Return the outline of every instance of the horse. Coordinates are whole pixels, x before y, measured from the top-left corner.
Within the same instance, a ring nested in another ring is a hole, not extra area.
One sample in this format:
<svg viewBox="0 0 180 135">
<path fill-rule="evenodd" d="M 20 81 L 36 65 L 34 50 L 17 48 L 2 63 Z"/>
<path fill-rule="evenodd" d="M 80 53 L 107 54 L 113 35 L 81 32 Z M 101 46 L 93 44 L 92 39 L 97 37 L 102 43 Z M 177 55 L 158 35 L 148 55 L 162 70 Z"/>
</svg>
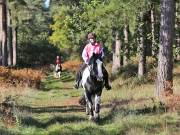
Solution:
<svg viewBox="0 0 180 135">
<path fill-rule="evenodd" d="M 56 78 L 60 78 L 62 70 L 62 68 L 60 64 L 57 64 L 55 68 L 55 74 Z"/>
<path fill-rule="evenodd" d="M 85 105 L 86 110 L 86 114 L 89 115 L 89 119 L 95 121 L 99 120 L 100 118 L 99 111 L 100 113 L 100 105 L 102 90 L 104 88 L 103 73 L 103 64 L 101 56 L 99 54 L 95 54 L 93 53 L 92 57 L 91 57 L 89 62 L 83 72 L 82 77 L 81 84 L 84 90 L 84 94 L 86 102 Z M 94 106 L 93 104 L 94 101 Z"/>
</svg>

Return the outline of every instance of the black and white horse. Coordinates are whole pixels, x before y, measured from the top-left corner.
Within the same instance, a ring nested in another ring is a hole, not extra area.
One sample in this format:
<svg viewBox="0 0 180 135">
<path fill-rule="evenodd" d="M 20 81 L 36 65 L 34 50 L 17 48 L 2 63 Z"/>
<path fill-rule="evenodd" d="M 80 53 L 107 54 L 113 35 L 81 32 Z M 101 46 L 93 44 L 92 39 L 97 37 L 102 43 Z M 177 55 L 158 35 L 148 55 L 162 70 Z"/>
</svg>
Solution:
<svg viewBox="0 0 180 135">
<path fill-rule="evenodd" d="M 88 65 L 87 66 L 84 70 L 83 74 L 82 75 L 82 80 L 81 84 L 85 91 L 84 93 L 86 101 L 86 114 L 90 115 L 90 120 L 92 120 L 96 121 L 100 118 L 99 115 L 100 109 L 100 105 L 102 90 L 104 86 L 103 75 L 103 63 L 101 58 L 100 55 L 94 53 L 90 60 Z"/>
<path fill-rule="evenodd" d="M 59 64 L 58 63 L 55 67 L 55 78 L 60 78 L 62 70 L 62 66 Z"/>
</svg>

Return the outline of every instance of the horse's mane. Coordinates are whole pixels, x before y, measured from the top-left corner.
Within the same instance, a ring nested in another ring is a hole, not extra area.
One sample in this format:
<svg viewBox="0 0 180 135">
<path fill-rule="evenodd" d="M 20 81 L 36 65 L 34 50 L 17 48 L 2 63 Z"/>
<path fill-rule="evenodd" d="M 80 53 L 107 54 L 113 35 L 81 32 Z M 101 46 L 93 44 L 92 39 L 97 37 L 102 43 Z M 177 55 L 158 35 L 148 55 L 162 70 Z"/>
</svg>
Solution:
<svg viewBox="0 0 180 135">
<path fill-rule="evenodd" d="M 93 53 L 93 54 L 89 61 L 88 65 L 90 65 L 94 64 L 95 60 L 100 59 L 102 62 L 101 54 L 97 54 Z"/>
</svg>

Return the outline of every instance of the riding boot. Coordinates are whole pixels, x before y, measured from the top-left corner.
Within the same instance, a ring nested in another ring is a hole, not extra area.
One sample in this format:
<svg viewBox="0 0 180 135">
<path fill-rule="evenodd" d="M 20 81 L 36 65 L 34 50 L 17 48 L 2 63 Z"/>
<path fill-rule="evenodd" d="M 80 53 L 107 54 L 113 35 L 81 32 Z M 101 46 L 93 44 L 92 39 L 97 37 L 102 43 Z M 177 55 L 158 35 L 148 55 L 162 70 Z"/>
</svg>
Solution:
<svg viewBox="0 0 180 135">
<path fill-rule="evenodd" d="M 110 83 L 109 85 L 109 80 L 108 73 L 104 66 L 103 67 L 103 74 L 105 83 L 105 87 L 108 91 L 109 90 L 111 89 Z"/>
<path fill-rule="evenodd" d="M 74 88 L 78 89 L 80 84 L 81 79 L 81 75 L 80 71 L 78 72 L 77 72 L 76 76 L 76 80 L 74 86 Z"/>
<path fill-rule="evenodd" d="M 76 75 L 76 81 L 74 85 L 74 88 L 78 89 L 79 88 L 82 77 L 82 74 L 87 65 L 84 63 L 80 66 L 79 70 Z"/>
</svg>

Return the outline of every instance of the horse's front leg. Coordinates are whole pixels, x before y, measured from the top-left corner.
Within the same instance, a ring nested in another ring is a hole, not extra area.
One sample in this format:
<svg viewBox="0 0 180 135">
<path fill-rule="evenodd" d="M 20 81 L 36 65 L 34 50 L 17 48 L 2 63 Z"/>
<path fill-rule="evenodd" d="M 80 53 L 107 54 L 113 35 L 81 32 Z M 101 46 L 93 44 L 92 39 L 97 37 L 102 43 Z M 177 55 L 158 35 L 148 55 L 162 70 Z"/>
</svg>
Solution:
<svg viewBox="0 0 180 135">
<path fill-rule="evenodd" d="M 92 120 L 93 120 L 93 115 L 94 117 L 93 110 L 93 105 L 91 97 L 91 94 L 86 92 L 85 91 L 86 105 L 86 114 L 89 114 L 90 113 L 89 119 Z"/>
<path fill-rule="evenodd" d="M 86 93 L 84 93 L 85 102 L 86 114 L 87 115 L 89 115 L 89 110 L 90 112 L 88 105 L 88 99 L 86 95 Z"/>
<path fill-rule="evenodd" d="M 60 76 L 61 72 L 60 70 L 58 73 L 58 75 L 59 79 L 61 75 Z"/>
<path fill-rule="evenodd" d="M 95 111 L 94 116 L 95 120 L 97 120 L 101 117 L 99 115 L 100 109 L 101 95 L 95 95 Z"/>
</svg>

